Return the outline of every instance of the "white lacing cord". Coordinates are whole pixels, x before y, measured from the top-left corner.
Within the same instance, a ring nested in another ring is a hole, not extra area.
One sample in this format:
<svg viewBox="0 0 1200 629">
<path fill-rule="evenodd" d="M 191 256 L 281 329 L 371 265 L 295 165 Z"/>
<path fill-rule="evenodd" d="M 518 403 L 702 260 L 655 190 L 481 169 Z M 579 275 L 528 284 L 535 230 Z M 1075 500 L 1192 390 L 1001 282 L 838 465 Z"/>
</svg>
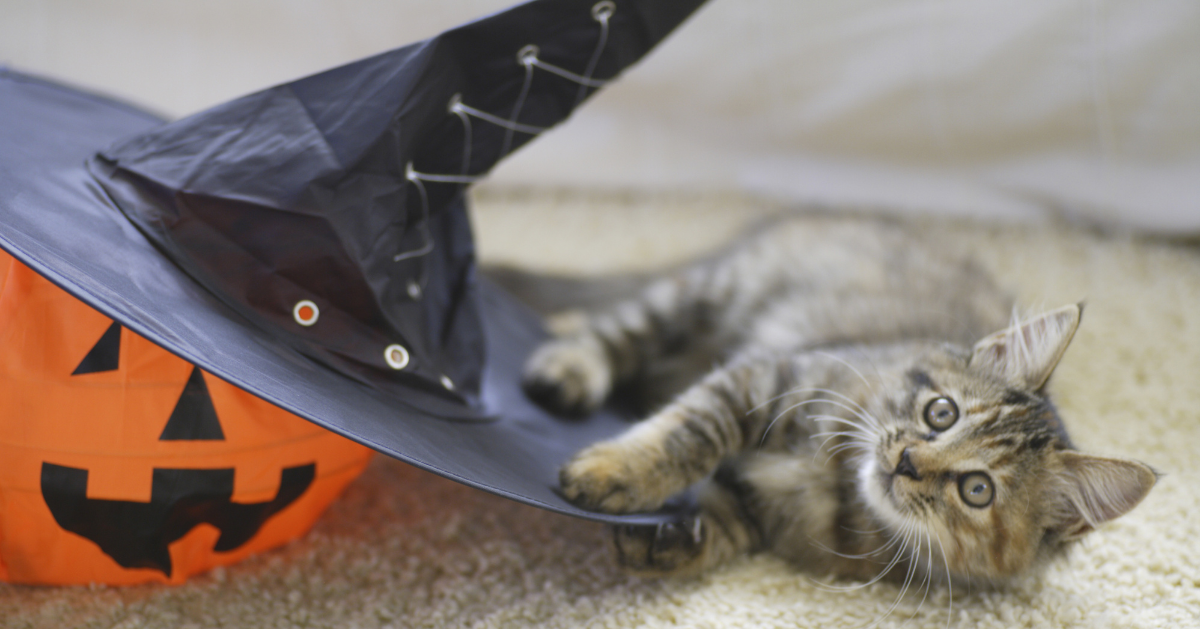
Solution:
<svg viewBox="0 0 1200 629">
<path fill-rule="evenodd" d="M 424 176 L 413 170 L 412 164 L 410 161 L 406 166 L 406 179 L 415 185 L 421 198 L 421 205 L 422 213 L 418 223 L 424 244 L 415 249 L 397 254 L 393 258 L 394 262 L 423 256 L 432 251 L 434 247 L 428 224 L 429 210 L 427 193 L 422 182 Z M 424 288 L 424 276 L 420 285 Z"/>
<path fill-rule="evenodd" d="M 466 176 L 469 169 L 472 149 L 472 128 L 470 119 L 461 102 L 461 94 L 455 94 L 451 99 L 447 110 L 458 117 L 462 123 L 464 128 L 464 143 L 462 164 L 459 175 Z"/>
<path fill-rule="evenodd" d="M 454 175 L 421 173 L 414 170 L 411 161 L 406 166 L 406 179 L 414 184 L 421 199 L 421 217 L 418 223 L 424 242 L 420 247 L 394 255 L 394 262 L 425 256 L 435 248 L 428 224 L 429 210 L 428 195 L 423 182 L 459 184 L 464 185 L 474 183 L 482 179 L 485 175 L 469 175 L 473 135 L 471 118 L 476 118 L 505 129 L 506 133 L 501 149 L 502 157 L 510 152 L 514 134 L 518 132 L 537 136 L 549 128 L 523 124 L 518 121 L 532 83 L 533 69 L 537 68 L 576 83 L 580 85 L 576 100 L 577 105 L 587 94 L 588 88 L 601 88 L 610 81 L 591 78 L 607 43 L 610 19 L 616 8 L 613 0 L 602 0 L 591 7 L 591 17 L 600 24 L 600 36 L 583 75 L 543 61 L 538 58 L 539 48 L 532 44 L 522 47 L 517 54 L 517 60 L 525 69 L 524 81 L 510 117 L 504 118 L 475 108 L 463 103 L 461 94 L 452 95 L 447 110 L 462 122 L 464 130 L 464 146 L 460 172 Z M 422 268 L 421 289 L 425 286 L 425 272 Z"/>
<path fill-rule="evenodd" d="M 528 65 L 539 68 L 559 76 L 580 84 L 582 89 L 589 87 L 594 87 L 598 88 L 603 86 L 609 81 L 593 79 L 585 75 L 576 74 L 557 66 L 545 62 L 540 60 L 536 56 L 531 56 L 531 58 L 527 61 Z M 534 55 L 538 52 L 537 48 L 531 45 Z"/>
<path fill-rule="evenodd" d="M 460 94 L 456 94 L 452 99 L 450 108 L 453 113 L 478 118 L 506 129 L 511 133 L 515 131 L 535 135 L 544 132 L 548 128 L 523 124 L 497 116 L 469 106 L 462 103 Z"/>
<path fill-rule="evenodd" d="M 518 120 L 532 83 L 533 73 L 533 61 L 536 61 L 537 47 L 532 45 L 527 45 L 520 50 L 517 55 L 518 61 L 525 67 L 525 74 L 522 87 L 515 104 L 510 118 L 504 126 L 506 130 L 504 140 L 500 152 L 501 157 L 507 155 L 511 150 L 511 144 Z M 539 131 L 531 133 L 536 135 Z"/>
<path fill-rule="evenodd" d="M 584 74 L 576 99 L 577 106 L 586 95 L 588 87 L 599 87 L 603 85 L 588 85 L 592 80 L 592 76 L 601 54 L 606 45 L 609 31 L 609 20 L 615 11 L 615 4 L 610 0 L 603 0 L 592 7 L 592 17 L 601 25 L 601 32 L 595 49 Z"/>
</svg>

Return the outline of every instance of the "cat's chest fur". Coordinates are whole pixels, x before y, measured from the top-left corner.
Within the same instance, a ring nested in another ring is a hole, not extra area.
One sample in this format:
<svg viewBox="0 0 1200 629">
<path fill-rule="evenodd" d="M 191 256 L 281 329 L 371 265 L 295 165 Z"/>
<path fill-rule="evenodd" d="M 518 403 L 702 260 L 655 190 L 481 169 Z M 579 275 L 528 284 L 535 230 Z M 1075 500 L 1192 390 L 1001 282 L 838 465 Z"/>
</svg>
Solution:
<svg viewBox="0 0 1200 629">
<path fill-rule="evenodd" d="M 763 544 L 775 554 L 815 572 L 864 579 L 877 578 L 893 556 L 894 534 L 860 490 L 863 462 L 864 436 L 852 428 L 869 417 L 883 416 L 882 407 L 903 404 L 904 394 L 888 396 L 886 391 L 904 391 L 904 371 L 912 366 L 912 358 L 928 348 L 926 342 L 831 347 L 792 355 L 786 378 L 777 383 L 781 392 L 767 403 L 769 418 L 755 444 L 750 444 L 743 454 L 727 460 L 715 475 L 743 479 L 737 489 L 743 501 L 755 503 L 747 515 L 762 532 Z M 901 580 L 908 572 L 909 562 L 905 558 L 893 565 L 887 576 Z"/>
</svg>

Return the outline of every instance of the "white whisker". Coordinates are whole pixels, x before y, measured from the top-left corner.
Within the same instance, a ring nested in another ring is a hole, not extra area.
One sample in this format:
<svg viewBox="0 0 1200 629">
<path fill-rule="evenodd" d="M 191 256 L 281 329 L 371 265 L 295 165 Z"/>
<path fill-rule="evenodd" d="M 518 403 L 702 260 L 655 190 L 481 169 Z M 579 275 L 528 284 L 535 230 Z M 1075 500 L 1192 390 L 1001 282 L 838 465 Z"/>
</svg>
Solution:
<svg viewBox="0 0 1200 629">
<path fill-rule="evenodd" d="M 840 416 L 822 414 L 809 416 L 810 419 L 822 419 L 849 426 L 857 429 L 870 436 L 882 436 L 882 430 L 875 424 L 866 424 L 855 422 Z M 837 405 L 835 401 L 820 399 L 815 399 L 800 403 L 796 406 L 804 405 L 808 403 L 821 402 Z"/>
<path fill-rule="evenodd" d="M 861 554 L 849 554 L 840 552 L 828 547 L 814 538 L 810 535 L 808 536 L 811 543 L 818 548 L 836 556 L 849 559 L 862 559 L 881 554 L 899 543 L 901 536 L 893 534 L 888 543 L 872 551 Z M 870 533 L 878 532 L 886 529 L 884 527 Z M 849 529 L 843 529 L 851 532 L 860 533 Z M 859 586 L 853 586 L 855 590 Z"/>
<path fill-rule="evenodd" d="M 824 449 L 830 440 L 840 437 L 844 438 L 846 442 L 835 447 L 831 452 L 836 452 L 844 449 L 847 447 L 858 447 L 869 449 L 875 445 L 875 441 L 868 438 L 860 432 L 838 431 L 827 431 L 810 435 L 809 440 L 820 438 L 823 439 L 818 447 L 818 451 Z"/>
<path fill-rule="evenodd" d="M 770 421 L 764 430 L 760 439 L 759 446 L 761 448 L 774 425 L 785 415 L 798 408 L 806 404 L 818 400 L 804 400 L 781 411 Z"/>
<path fill-rule="evenodd" d="M 807 387 L 809 388 L 795 389 L 794 392 L 799 393 L 820 393 L 833 396 L 838 398 L 849 404 L 851 404 L 860 411 L 865 414 L 869 414 L 866 409 L 851 398 L 840 392 L 825 388 L 815 387 Z"/>
<path fill-rule="evenodd" d="M 830 450 L 830 453 L 837 453 L 845 450 L 854 449 L 859 449 L 868 452 L 872 451 L 874 444 L 871 442 L 855 439 L 849 439 L 845 442 L 836 446 Z"/>
<path fill-rule="evenodd" d="M 904 536 L 901 546 L 889 564 L 873 579 L 861 585 L 842 589 L 845 591 L 868 586 L 878 581 L 888 574 L 905 553 L 916 531 L 911 523 L 911 519 L 906 519 L 901 528 Z M 864 625 L 860 625 L 857 629 L 869 629 L 876 626 L 888 617 L 898 604 L 907 588 L 908 581 L 912 573 L 910 564 L 905 583 L 897 599 L 884 614 L 872 622 Z"/>
<path fill-rule="evenodd" d="M 798 388 L 786 391 L 768 399 L 749 409 L 745 414 L 748 415 L 757 411 L 768 405 L 795 393 L 804 391 Z"/>
<path fill-rule="evenodd" d="M 829 591 L 846 592 L 862 589 L 880 581 L 901 561 L 905 554 L 913 532 L 910 524 L 906 522 L 902 529 L 893 536 L 893 540 L 889 547 L 898 541 L 900 544 L 892 558 L 884 568 L 873 578 L 863 583 L 850 586 L 834 586 L 813 580 L 813 583 L 822 589 Z"/>
<path fill-rule="evenodd" d="M 856 427 L 856 431 L 824 431 L 812 434 L 810 438 L 828 437 L 835 436 L 842 436 L 856 438 L 861 438 L 864 432 Z M 820 416 L 814 416 L 814 418 L 818 418 Z"/>
<path fill-rule="evenodd" d="M 747 415 L 761 409 L 765 406 L 789 395 L 801 393 L 819 393 L 835 396 L 845 400 L 848 404 L 835 399 L 821 398 L 809 398 L 796 403 L 778 412 L 764 430 L 758 447 L 763 445 L 773 426 L 786 414 L 805 405 L 823 402 L 845 410 L 864 423 L 857 425 L 839 417 L 837 420 L 850 425 L 855 425 L 876 435 L 882 434 L 882 424 L 864 408 L 852 399 L 838 392 L 829 389 L 819 388 L 797 388 L 774 397 L 758 405 L 747 411 Z M 821 416 L 827 419 L 835 419 L 831 416 Z"/>
<path fill-rule="evenodd" d="M 833 354 L 827 352 L 817 351 L 813 353 L 836 361 L 842 364 L 852 371 L 869 389 L 871 386 L 870 382 L 865 378 L 861 372 L 847 361 Z"/>
<path fill-rule="evenodd" d="M 822 441 L 812 454 L 814 462 L 824 452 L 830 458 L 848 449 L 856 449 L 865 454 L 869 454 L 877 444 L 878 436 L 864 427 L 834 416 L 816 415 L 809 419 L 824 419 L 849 425 L 855 430 L 851 431 L 823 431 L 809 436 L 809 440 L 823 437 Z M 846 441 L 830 449 L 826 448 L 829 442 L 838 437 L 843 437 Z"/>
<path fill-rule="evenodd" d="M 914 555 L 919 552 L 919 537 L 914 527 L 913 534 L 917 537 L 914 552 L 910 554 L 909 560 L 909 564 L 901 590 L 887 611 L 878 619 L 866 627 L 873 627 L 877 625 L 887 618 L 897 608 L 909 589 L 916 572 L 917 566 L 917 562 L 913 560 Z"/>
<path fill-rule="evenodd" d="M 934 533 L 936 537 L 943 560 L 945 566 L 948 590 L 947 629 L 949 629 L 952 618 L 953 594 L 952 585 L 953 581 L 949 566 L 944 544 L 942 543 L 940 534 L 935 531 Z"/>
<path fill-rule="evenodd" d="M 878 420 L 868 414 L 858 412 L 849 406 L 835 400 L 825 399 L 813 399 L 814 402 L 818 401 L 827 403 L 847 411 L 867 424 L 864 428 L 880 429 L 881 425 Z"/>
<path fill-rule="evenodd" d="M 831 389 L 816 387 L 798 387 L 773 397 L 747 411 L 747 415 L 758 411 L 766 406 L 791 395 L 797 395 L 805 393 L 815 393 L 826 397 L 804 399 L 778 412 L 767 425 L 763 431 L 758 446 L 763 447 L 774 426 L 785 415 L 806 405 L 823 402 L 846 411 L 862 423 L 857 424 L 841 418 L 836 419 L 826 416 L 826 418 L 844 423 L 877 437 L 883 434 L 883 424 L 856 401 L 843 393 Z M 858 375 L 865 385 L 870 387 L 871 383 L 856 369 L 842 359 L 827 353 L 821 354 L 843 363 Z"/>
<path fill-rule="evenodd" d="M 770 421 L 764 430 L 758 446 L 760 448 L 764 445 L 768 435 L 775 424 L 783 415 L 782 412 Z"/>
<path fill-rule="evenodd" d="M 872 449 L 872 445 L 851 442 L 847 442 L 833 448 L 828 451 L 829 455 L 832 456 L 848 450 L 858 450 L 864 454 L 869 454 Z"/>
<path fill-rule="evenodd" d="M 883 432 L 872 429 L 872 427 L 854 423 L 850 420 L 838 417 L 838 415 L 809 415 L 809 419 L 826 419 L 836 424 L 848 425 L 858 432 L 858 436 L 866 439 L 875 438 L 879 438 L 883 436 Z M 831 431 L 822 431 L 825 432 L 833 432 Z"/>
<path fill-rule="evenodd" d="M 889 528 L 885 526 L 880 526 L 882 527 L 876 529 L 864 531 L 853 529 L 846 527 L 842 527 L 843 530 L 857 534 L 862 535 L 869 535 L 881 532 Z"/>
<path fill-rule="evenodd" d="M 927 549 L 927 565 L 922 584 L 924 591 L 922 598 L 917 608 L 909 619 L 905 624 L 912 621 L 920 612 L 929 595 L 932 585 L 932 567 L 933 563 L 932 546 L 931 538 L 928 531 L 925 531 L 925 537 Z"/>
</svg>

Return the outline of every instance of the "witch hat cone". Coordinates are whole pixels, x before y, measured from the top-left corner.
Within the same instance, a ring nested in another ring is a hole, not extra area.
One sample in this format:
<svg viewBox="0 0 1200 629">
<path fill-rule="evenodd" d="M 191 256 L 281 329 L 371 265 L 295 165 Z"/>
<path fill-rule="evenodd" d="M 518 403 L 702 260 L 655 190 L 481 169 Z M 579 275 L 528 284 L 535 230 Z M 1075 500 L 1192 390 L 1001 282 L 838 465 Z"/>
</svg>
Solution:
<svg viewBox="0 0 1200 629">
<path fill-rule="evenodd" d="M 463 191 L 508 153 L 565 119 L 587 97 L 645 54 L 698 7 L 702 0 L 536 0 L 412 45 L 247 96 L 169 124 L 135 108 L 18 73 L 0 71 L 0 247 L 86 304 L 189 362 L 272 403 L 371 448 L 468 485 L 561 513 L 614 522 L 661 522 L 660 515 L 612 516 L 581 511 L 556 494 L 557 467 L 575 451 L 628 425 L 609 411 L 581 423 L 557 420 L 526 399 L 517 383 L 524 358 L 543 335 L 537 317 L 477 277 Z"/>
</svg>

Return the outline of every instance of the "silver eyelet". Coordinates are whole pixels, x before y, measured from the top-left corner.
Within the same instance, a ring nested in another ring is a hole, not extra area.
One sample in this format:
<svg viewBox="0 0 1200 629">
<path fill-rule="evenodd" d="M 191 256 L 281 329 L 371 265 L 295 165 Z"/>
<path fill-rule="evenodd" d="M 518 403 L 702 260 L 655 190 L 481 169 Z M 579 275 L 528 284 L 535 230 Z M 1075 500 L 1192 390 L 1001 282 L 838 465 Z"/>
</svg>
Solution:
<svg viewBox="0 0 1200 629">
<path fill-rule="evenodd" d="M 456 388 L 453 382 L 448 376 L 442 375 L 440 379 L 442 385 L 448 390 L 452 391 Z"/>
<path fill-rule="evenodd" d="M 407 349 L 398 344 L 391 344 L 385 349 L 384 356 L 385 360 L 389 366 L 395 370 L 402 370 L 410 363 L 410 355 Z"/>
<path fill-rule="evenodd" d="M 615 4 L 610 0 L 603 0 L 593 6 L 591 12 L 593 19 L 599 22 L 606 22 L 612 16 L 615 11 Z"/>
<path fill-rule="evenodd" d="M 519 63 L 528 66 L 536 63 L 539 52 L 538 46 L 530 44 L 523 47 L 518 51 L 517 56 Z"/>
</svg>

